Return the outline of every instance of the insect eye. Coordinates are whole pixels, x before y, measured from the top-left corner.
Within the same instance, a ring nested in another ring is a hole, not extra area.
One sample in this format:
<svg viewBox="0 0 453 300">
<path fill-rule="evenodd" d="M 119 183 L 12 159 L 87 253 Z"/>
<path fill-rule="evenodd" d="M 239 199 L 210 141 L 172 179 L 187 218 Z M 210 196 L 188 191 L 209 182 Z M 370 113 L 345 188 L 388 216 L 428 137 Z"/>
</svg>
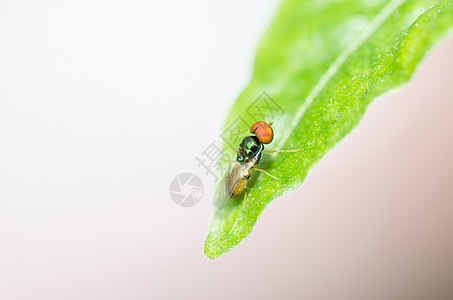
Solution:
<svg viewBox="0 0 453 300">
<path fill-rule="evenodd" d="M 272 123 L 265 123 L 264 121 L 260 121 L 253 124 L 250 129 L 250 132 L 255 134 L 260 141 L 264 144 L 268 144 L 272 142 L 273 138 L 273 131 L 272 126 L 271 128 Z"/>
</svg>

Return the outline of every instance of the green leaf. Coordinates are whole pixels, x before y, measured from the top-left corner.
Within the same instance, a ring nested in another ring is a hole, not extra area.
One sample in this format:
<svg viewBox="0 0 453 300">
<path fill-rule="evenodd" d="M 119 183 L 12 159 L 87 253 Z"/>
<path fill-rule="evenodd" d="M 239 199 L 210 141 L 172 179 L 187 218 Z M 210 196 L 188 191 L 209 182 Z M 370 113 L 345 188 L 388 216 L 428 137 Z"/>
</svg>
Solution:
<svg viewBox="0 0 453 300">
<path fill-rule="evenodd" d="M 309 170 L 338 142 L 357 125 L 370 102 L 378 96 L 407 82 L 419 62 L 434 44 L 451 32 L 453 21 L 453 1 L 400 1 L 344 0 L 340 1 L 324 0 L 283 0 L 272 23 L 260 42 L 256 57 L 252 80 L 233 105 L 225 124 L 225 130 L 239 118 L 249 125 L 259 120 L 248 114 L 255 100 L 264 90 L 283 109 L 284 114 L 275 117 L 273 126 L 275 134 L 273 143 L 266 146 L 266 150 L 283 149 L 302 149 L 296 153 L 264 154 L 259 166 L 281 179 L 276 180 L 256 171 L 249 182 L 246 206 L 242 208 L 243 196 L 229 200 L 228 205 L 216 209 L 206 241 L 204 250 L 207 257 L 214 258 L 226 253 L 243 241 L 251 232 L 259 216 L 271 201 L 301 185 Z M 234 158 L 236 149 L 225 143 L 223 151 Z M 224 187 L 219 184 L 214 201 L 220 201 Z"/>
</svg>

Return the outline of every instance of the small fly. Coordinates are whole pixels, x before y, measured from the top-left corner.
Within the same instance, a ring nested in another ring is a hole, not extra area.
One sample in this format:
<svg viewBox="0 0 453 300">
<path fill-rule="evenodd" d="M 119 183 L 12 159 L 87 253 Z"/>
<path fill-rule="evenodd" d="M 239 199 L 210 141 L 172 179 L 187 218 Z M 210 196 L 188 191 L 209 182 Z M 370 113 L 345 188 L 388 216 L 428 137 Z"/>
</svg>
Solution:
<svg viewBox="0 0 453 300">
<path fill-rule="evenodd" d="M 254 170 L 261 172 L 277 180 L 280 179 L 257 167 L 262 153 L 269 154 L 283 152 L 296 152 L 300 150 L 286 150 L 264 151 L 264 144 L 270 144 L 272 141 L 274 136 L 271 122 L 267 123 L 263 121 L 260 121 L 255 123 L 251 126 L 250 131 L 253 135 L 245 137 L 240 144 L 234 161 L 231 164 L 225 179 L 225 192 L 229 198 L 237 198 L 245 189 L 243 208 L 245 208 L 247 193 L 247 183 L 250 178 L 253 171 Z"/>
</svg>

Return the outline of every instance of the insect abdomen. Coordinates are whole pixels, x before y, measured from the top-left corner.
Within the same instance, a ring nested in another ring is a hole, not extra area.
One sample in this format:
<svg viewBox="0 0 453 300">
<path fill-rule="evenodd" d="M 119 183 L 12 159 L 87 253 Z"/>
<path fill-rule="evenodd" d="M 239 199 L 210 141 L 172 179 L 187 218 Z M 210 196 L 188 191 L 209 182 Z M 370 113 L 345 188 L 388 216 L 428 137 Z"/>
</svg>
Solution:
<svg viewBox="0 0 453 300">
<path fill-rule="evenodd" d="M 242 192 L 244 189 L 246 185 L 247 179 L 241 179 L 235 187 L 235 188 L 228 191 L 229 193 L 229 197 L 232 198 L 238 197 Z"/>
</svg>

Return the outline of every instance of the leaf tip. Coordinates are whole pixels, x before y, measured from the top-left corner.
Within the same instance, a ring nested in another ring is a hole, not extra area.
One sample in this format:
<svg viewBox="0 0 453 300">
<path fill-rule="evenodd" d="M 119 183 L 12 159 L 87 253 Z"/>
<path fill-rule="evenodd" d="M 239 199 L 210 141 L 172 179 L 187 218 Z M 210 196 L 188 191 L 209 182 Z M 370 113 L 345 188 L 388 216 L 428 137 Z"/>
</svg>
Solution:
<svg viewBox="0 0 453 300">
<path fill-rule="evenodd" d="M 219 257 L 227 253 L 234 248 L 237 244 L 232 238 L 231 234 L 224 232 L 220 234 L 216 234 L 210 233 L 207 237 L 205 241 L 204 248 L 204 253 L 208 259 L 214 259 Z"/>
</svg>

